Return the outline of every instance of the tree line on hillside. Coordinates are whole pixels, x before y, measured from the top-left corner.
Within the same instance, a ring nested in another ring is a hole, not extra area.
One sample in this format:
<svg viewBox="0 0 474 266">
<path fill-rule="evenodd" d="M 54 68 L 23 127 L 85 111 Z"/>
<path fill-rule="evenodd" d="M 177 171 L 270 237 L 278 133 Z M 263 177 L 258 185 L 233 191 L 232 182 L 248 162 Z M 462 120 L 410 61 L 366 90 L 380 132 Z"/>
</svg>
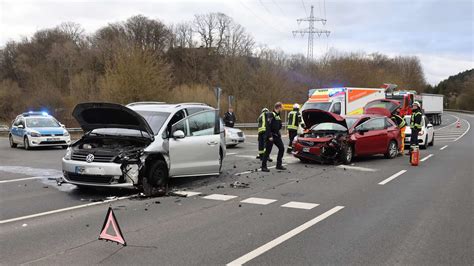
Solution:
<svg viewBox="0 0 474 266">
<path fill-rule="evenodd" d="M 445 103 L 447 108 L 465 110 L 469 110 L 474 111 L 474 69 L 472 69 L 456 74 L 458 75 L 450 76 L 449 78 L 442 81 L 434 87 L 430 86 L 426 89 L 426 92 L 445 95 Z"/>
<path fill-rule="evenodd" d="M 199 101 L 215 106 L 216 102 L 212 87 L 221 86 L 224 94 L 222 107 L 227 107 L 226 96 L 231 95 L 235 97 L 234 109 L 240 122 L 250 122 L 255 120 L 262 107 L 271 107 L 275 101 L 304 103 L 309 88 L 342 86 L 378 87 L 384 83 L 396 83 L 400 87 L 422 91 L 427 85 L 418 58 L 400 56 L 392 58 L 382 54 L 342 53 L 332 50 L 317 60 L 308 61 L 301 55 L 291 55 L 256 43 L 252 35 L 232 18 L 222 13 L 197 14 L 191 21 L 167 26 L 159 20 L 138 15 L 121 22 L 109 24 L 88 35 L 80 25 L 72 22 L 64 23 L 54 28 L 39 30 L 32 36 L 18 42 L 10 41 L 0 49 L 0 121 L 10 121 L 17 114 L 26 110 L 47 109 L 68 125 L 74 123 L 70 115 L 73 107 L 79 102 L 92 101 L 103 101 L 125 103 L 148 100 L 170 102 Z"/>
</svg>

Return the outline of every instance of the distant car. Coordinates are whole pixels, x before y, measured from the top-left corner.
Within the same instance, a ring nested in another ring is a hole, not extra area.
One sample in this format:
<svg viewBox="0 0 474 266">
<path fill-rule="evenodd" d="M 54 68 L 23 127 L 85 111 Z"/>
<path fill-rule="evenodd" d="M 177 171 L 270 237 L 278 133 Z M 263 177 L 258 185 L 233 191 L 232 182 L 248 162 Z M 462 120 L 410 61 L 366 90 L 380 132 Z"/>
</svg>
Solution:
<svg viewBox="0 0 474 266">
<path fill-rule="evenodd" d="M 10 147 L 16 148 L 18 144 L 23 145 L 24 149 L 28 150 L 34 147 L 47 146 L 60 146 L 65 150 L 71 142 L 70 135 L 61 123 L 52 116 L 44 112 L 28 112 L 17 116 L 13 123 L 9 133 L 9 137 Z"/>
<path fill-rule="evenodd" d="M 428 118 L 424 115 L 422 117 L 422 122 L 421 124 L 422 128 L 420 132 L 418 134 L 418 141 L 421 149 L 425 149 L 429 146 L 433 146 L 434 144 L 434 129 L 432 124 L 430 123 Z M 405 131 L 405 146 L 410 146 L 411 132 L 410 126 L 411 116 L 406 115 L 404 118 L 405 120 L 407 125 Z"/>
<path fill-rule="evenodd" d="M 9 131 L 9 127 L 6 125 L 0 124 L 0 132 L 5 132 Z"/>
<path fill-rule="evenodd" d="M 234 147 L 241 143 L 244 143 L 246 138 L 246 137 L 242 130 L 236 128 L 226 127 L 225 128 L 225 134 L 226 146 L 229 147 Z"/>
<path fill-rule="evenodd" d="M 369 114 L 343 117 L 336 114 L 316 109 L 310 109 L 302 111 L 302 117 L 308 129 L 306 133 L 295 138 L 293 145 L 293 154 L 303 162 L 308 161 L 329 162 L 340 161 L 348 165 L 352 160 L 354 156 L 360 156 L 380 154 L 384 154 L 386 158 L 393 158 L 397 156 L 401 142 L 400 131 L 396 125 L 388 117 L 374 114 Z"/>
</svg>

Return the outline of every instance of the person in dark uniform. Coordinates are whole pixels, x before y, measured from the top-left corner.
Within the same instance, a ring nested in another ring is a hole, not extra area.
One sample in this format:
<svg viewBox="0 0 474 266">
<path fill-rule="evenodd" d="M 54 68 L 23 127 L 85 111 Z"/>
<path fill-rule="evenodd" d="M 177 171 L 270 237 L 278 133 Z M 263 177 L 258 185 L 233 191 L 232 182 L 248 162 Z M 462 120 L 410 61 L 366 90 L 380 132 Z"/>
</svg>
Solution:
<svg viewBox="0 0 474 266">
<path fill-rule="evenodd" d="M 410 140 L 410 151 L 413 146 L 418 146 L 419 142 L 418 141 L 418 134 L 420 131 L 422 127 L 421 125 L 422 121 L 422 115 L 420 103 L 415 101 L 413 104 L 412 113 L 410 121 L 410 127 L 411 131 Z"/>
<path fill-rule="evenodd" d="M 266 108 L 263 108 L 260 115 L 257 120 L 258 128 L 258 154 L 256 158 L 262 160 L 266 149 L 265 148 L 266 125 L 266 121 L 267 113 L 270 111 Z M 268 162 L 272 162 L 272 158 L 268 158 Z"/>
<path fill-rule="evenodd" d="M 295 103 L 293 106 L 293 110 L 288 113 L 288 126 L 287 124 L 289 139 L 289 144 L 287 150 L 288 153 L 291 153 L 293 149 L 292 144 L 294 139 L 297 135 L 298 127 L 301 121 L 301 117 L 299 111 L 299 104 Z"/>
<path fill-rule="evenodd" d="M 268 113 L 266 123 L 266 131 L 265 135 L 266 145 L 266 150 L 264 156 L 262 160 L 261 170 L 264 172 L 269 172 L 269 169 L 267 167 L 267 162 L 273 146 L 274 145 L 278 147 L 278 152 L 276 169 L 281 170 L 287 170 L 282 164 L 282 160 L 284 153 L 284 145 L 282 141 L 280 131 L 282 127 L 282 123 L 280 115 L 282 108 L 282 102 L 277 102 L 274 107 L 274 112 Z"/>
<path fill-rule="evenodd" d="M 225 113 L 224 118 L 224 123 L 226 127 L 230 127 L 233 128 L 236 120 L 236 117 L 232 107 L 229 107 L 228 111 Z"/>
</svg>

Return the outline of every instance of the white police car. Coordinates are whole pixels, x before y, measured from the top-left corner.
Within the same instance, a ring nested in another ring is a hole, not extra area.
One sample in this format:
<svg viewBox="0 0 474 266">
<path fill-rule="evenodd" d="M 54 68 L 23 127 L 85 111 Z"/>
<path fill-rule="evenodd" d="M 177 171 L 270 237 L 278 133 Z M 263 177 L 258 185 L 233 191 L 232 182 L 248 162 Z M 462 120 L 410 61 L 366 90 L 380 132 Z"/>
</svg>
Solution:
<svg viewBox="0 0 474 266">
<path fill-rule="evenodd" d="M 44 112 L 28 112 L 17 116 L 13 123 L 9 133 L 9 137 L 10 147 L 16 148 L 19 143 L 27 150 L 33 147 L 46 146 L 60 146 L 65 149 L 66 149 L 71 142 L 70 135 L 61 123 L 60 123 L 53 117 Z"/>
</svg>

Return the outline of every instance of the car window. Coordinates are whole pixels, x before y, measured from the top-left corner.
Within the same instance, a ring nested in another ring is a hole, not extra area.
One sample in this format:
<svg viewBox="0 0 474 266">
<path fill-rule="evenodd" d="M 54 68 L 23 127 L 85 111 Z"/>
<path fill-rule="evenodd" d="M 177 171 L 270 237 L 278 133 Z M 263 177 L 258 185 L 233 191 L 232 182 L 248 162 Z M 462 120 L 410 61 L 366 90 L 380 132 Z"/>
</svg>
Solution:
<svg viewBox="0 0 474 266">
<path fill-rule="evenodd" d="M 18 125 L 21 125 L 25 126 L 25 122 L 24 119 L 21 118 L 18 123 Z"/>
<path fill-rule="evenodd" d="M 165 122 L 169 116 L 170 114 L 169 112 L 165 112 L 147 111 L 135 111 L 138 113 L 144 118 L 149 125 L 155 135 L 159 132 Z"/>
<path fill-rule="evenodd" d="M 330 102 L 306 102 L 303 106 L 301 110 L 312 109 L 317 109 L 327 111 L 329 111 L 331 104 Z"/>
<path fill-rule="evenodd" d="M 186 109 L 188 116 L 189 116 L 196 113 L 207 110 L 209 110 L 209 108 L 199 107 L 189 107 L 191 108 L 186 108 Z"/>
<path fill-rule="evenodd" d="M 182 130 L 186 136 L 198 136 L 213 135 L 215 127 L 215 111 L 210 109 L 209 111 L 205 111 L 197 113 L 186 118 L 176 123 L 172 127 L 172 133 L 178 130 Z"/>
<path fill-rule="evenodd" d="M 349 128 L 351 128 L 353 126 L 358 119 L 359 118 L 351 117 L 352 118 L 347 117 L 345 118 L 348 129 Z"/>
<path fill-rule="evenodd" d="M 385 120 L 385 128 L 388 128 L 394 126 L 394 124 L 390 121 L 391 120 L 387 118 L 383 119 Z"/>
<path fill-rule="evenodd" d="M 333 106 L 332 108 L 332 112 L 336 114 L 341 114 L 341 104 L 340 102 L 336 102 Z"/>
<path fill-rule="evenodd" d="M 164 132 L 163 131 L 163 136 L 164 138 L 168 138 L 170 135 L 172 130 L 172 126 L 179 121 L 185 118 L 185 114 L 184 110 L 178 110 L 180 111 L 176 112 L 170 120 L 167 126 L 167 130 Z M 186 133 L 187 127 L 185 127 L 185 124 L 187 124 L 183 122 L 180 126 L 181 128 L 179 129 Z M 173 130 L 173 132 L 175 131 L 177 130 Z"/>
<path fill-rule="evenodd" d="M 26 119 L 26 123 L 27 127 L 35 128 L 38 127 L 58 127 L 60 126 L 55 119 L 53 119 L 49 117 L 31 117 L 33 118 L 28 118 Z"/>
<path fill-rule="evenodd" d="M 382 118 L 374 118 L 376 119 L 372 119 L 360 125 L 358 128 L 364 130 L 380 130 L 385 128 L 385 120 Z"/>
<path fill-rule="evenodd" d="M 13 124 L 14 126 L 18 126 L 20 119 L 18 118 L 14 120 Z"/>
</svg>

